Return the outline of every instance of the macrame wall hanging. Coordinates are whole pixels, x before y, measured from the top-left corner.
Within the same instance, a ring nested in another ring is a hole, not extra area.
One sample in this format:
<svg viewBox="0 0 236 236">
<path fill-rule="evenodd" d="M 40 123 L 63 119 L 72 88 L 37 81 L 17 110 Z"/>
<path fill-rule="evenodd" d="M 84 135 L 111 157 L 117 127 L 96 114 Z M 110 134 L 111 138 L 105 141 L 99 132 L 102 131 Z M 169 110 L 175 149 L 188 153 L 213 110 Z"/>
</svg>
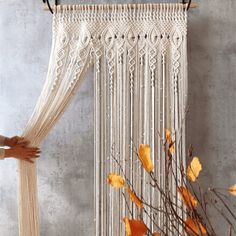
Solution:
<svg viewBox="0 0 236 236">
<path fill-rule="evenodd" d="M 152 158 L 160 185 L 164 187 L 167 176 L 165 174 L 166 169 L 161 143 L 164 138 L 165 128 L 173 130 L 173 137 L 176 142 L 176 165 L 184 161 L 185 153 L 185 132 L 184 117 L 186 109 L 187 85 L 187 56 L 186 51 L 187 38 L 187 14 L 183 4 L 138 4 L 134 5 L 94 5 L 58 6 L 54 15 L 52 48 L 47 78 L 34 112 L 23 134 L 30 141 L 32 146 L 38 146 L 61 116 L 78 90 L 90 65 L 94 67 L 94 89 L 95 169 L 95 204 L 96 236 L 117 236 L 124 235 L 124 227 L 122 223 L 122 216 L 130 214 L 120 193 L 107 186 L 107 174 L 120 171 L 113 157 L 121 164 L 126 174 L 133 182 L 139 195 L 152 202 L 161 205 L 161 199 L 152 188 L 145 186 L 141 181 L 148 181 L 148 176 L 137 164 L 135 149 L 141 143 L 150 144 L 152 152 Z M 19 228 L 21 236 L 39 236 L 39 216 L 37 194 L 36 164 L 19 161 Z M 165 228 L 166 218 L 159 212 L 157 225 Z M 155 229 L 149 218 L 143 215 L 145 222 L 151 229 Z M 178 202 L 175 184 L 172 185 L 172 196 Z M 140 212 L 131 205 L 130 208 L 134 216 L 138 216 Z M 178 171 L 176 166 L 176 173 L 178 177 Z"/>
</svg>

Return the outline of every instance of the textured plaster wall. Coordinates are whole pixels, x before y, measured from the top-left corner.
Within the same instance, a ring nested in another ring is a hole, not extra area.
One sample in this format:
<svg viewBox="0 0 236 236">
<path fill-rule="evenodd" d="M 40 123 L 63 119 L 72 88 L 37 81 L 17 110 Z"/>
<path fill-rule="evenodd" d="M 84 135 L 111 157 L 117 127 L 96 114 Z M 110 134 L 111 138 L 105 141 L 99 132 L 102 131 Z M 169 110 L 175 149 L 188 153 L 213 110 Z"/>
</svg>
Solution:
<svg viewBox="0 0 236 236">
<path fill-rule="evenodd" d="M 236 182 L 236 155 L 235 151 L 236 121 L 236 24 L 236 0 L 196 0 L 200 8 L 190 11 L 189 18 L 189 99 L 190 111 L 188 117 L 188 143 L 192 143 L 195 148 L 195 154 L 201 158 L 204 168 L 200 179 L 204 186 L 228 186 Z M 41 209 L 41 236 L 88 236 L 93 235 L 93 96 L 93 87 L 92 72 L 83 84 L 81 89 L 66 113 L 42 145 L 42 154 L 38 164 L 39 188 L 39 198 Z M 29 0 L 22 1 L 16 0 L 0 1 L 0 133 L 9 136 L 21 133 L 33 109 L 45 79 L 51 46 L 51 14 L 42 10 L 43 6 L 41 1 Z M 0 236 L 18 236 L 17 213 L 17 168 L 15 160 L 0 161 Z M 217 227 L 222 228 L 214 212 L 212 212 Z M 80 1 L 86 3 L 102 3 L 102 1 Z M 79 3 L 79 1 L 73 1 L 68 0 L 61 3 Z M 115 3 L 123 3 L 127 1 L 111 1 Z"/>
</svg>

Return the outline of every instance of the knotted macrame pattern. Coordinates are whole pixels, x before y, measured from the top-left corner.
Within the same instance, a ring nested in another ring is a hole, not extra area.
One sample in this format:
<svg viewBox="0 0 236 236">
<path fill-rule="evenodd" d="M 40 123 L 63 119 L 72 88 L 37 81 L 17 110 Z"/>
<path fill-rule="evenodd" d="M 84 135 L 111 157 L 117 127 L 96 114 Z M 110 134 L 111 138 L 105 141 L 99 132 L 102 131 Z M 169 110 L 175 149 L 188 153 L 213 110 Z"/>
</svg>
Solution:
<svg viewBox="0 0 236 236">
<path fill-rule="evenodd" d="M 131 217 L 121 193 L 109 187 L 106 180 L 108 173 L 121 173 L 114 157 L 122 167 L 125 173 L 132 182 L 138 195 L 157 206 L 161 206 L 161 199 L 154 189 L 144 184 L 150 178 L 141 167 L 136 155 L 136 151 L 139 144 L 149 144 L 152 150 L 151 154 L 160 186 L 165 186 L 165 173 L 166 169 L 162 144 L 165 136 L 165 128 L 169 128 L 172 132 L 176 145 L 175 163 L 176 167 L 176 176 L 180 175 L 177 167 L 180 162 L 185 163 L 185 129 L 184 118 L 186 110 L 187 86 L 187 56 L 186 52 L 187 14 L 182 4 L 138 4 L 134 5 L 82 5 L 58 6 L 53 18 L 53 31 L 52 48 L 47 78 L 34 111 L 23 134 L 30 141 L 32 146 L 39 146 L 43 140 L 64 112 L 79 88 L 89 67 L 94 66 L 94 92 L 95 168 L 94 192 L 95 198 L 95 227 L 97 236 L 119 236 L 124 235 L 124 227 L 121 219 L 125 216 Z M 39 215 L 37 195 L 37 184 L 36 163 L 32 164 L 19 160 L 19 226 L 20 236 L 39 236 Z M 158 213 L 156 225 L 163 228 L 167 222 L 164 215 Z M 156 226 L 151 221 L 147 214 L 143 214 L 143 219 L 149 228 L 155 230 Z M 139 218 L 140 210 L 129 202 L 133 217 Z M 172 195 L 178 205 L 179 200 L 173 180 Z M 151 209 L 147 213 L 152 215 Z M 172 235 L 172 232 L 166 234 Z"/>
</svg>

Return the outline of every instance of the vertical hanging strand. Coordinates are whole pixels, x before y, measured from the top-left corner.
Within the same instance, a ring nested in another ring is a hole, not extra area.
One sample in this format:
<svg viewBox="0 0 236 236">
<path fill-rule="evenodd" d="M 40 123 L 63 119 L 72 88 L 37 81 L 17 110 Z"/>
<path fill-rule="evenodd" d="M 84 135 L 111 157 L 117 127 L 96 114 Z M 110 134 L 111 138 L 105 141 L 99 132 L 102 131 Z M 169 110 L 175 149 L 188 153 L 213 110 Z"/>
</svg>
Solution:
<svg viewBox="0 0 236 236">
<path fill-rule="evenodd" d="M 125 144 L 126 126 L 125 119 L 126 119 L 125 94 L 125 78 L 124 74 L 125 68 L 125 62 L 124 55 L 125 57 L 124 48 L 124 42 L 125 41 L 121 40 L 118 51 L 119 52 L 118 57 L 118 70 L 119 74 L 118 79 L 120 82 L 120 95 L 119 93 L 120 99 L 120 162 L 124 171 L 125 171 L 126 163 L 126 158 L 127 160 L 125 149 Z M 125 215 L 126 217 L 126 206 L 124 197 L 121 194 L 120 211 L 120 216 L 121 214 L 120 221 Z M 120 223 L 121 232 L 124 232 L 124 228 L 123 224 Z"/>
<path fill-rule="evenodd" d="M 166 55 L 163 55 L 163 70 L 162 93 L 163 91 L 162 96 L 162 139 L 165 140 L 165 136 L 166 122 L 166 106 L 165 102 L 166 92 Z M 163 166 L 164 164 L 163 173 L 163 189 L 165 189 L 165 192 L 168 192 L 168 187 L 170 186 L 167 186 L 169 175 L 168 177 L 167 166 L 167 162 L 166 158 L 167 158 L 166 154 L 166 150 L 163 150 Z M 164 217 L 164 221 L 167 228 L 168 225 L 168 215 L 167 217 L 168 212 L 167 212 Z M 168 229 L 166 229 L 166 233 L 169 234 Z"/>
<path fill-rule="evenodd" d="M 106 48 L 104 46 L 104 50 L 103 55 L 104 55 L 103 60 L 102 80 L 103 90 L 102 95 L 103 93 L 103 101 L 102 99 L 103 107 L 103 137 L 102 135 L 103 143 L 103 153 L 104 157 L 103 174 L 103 222 L 103 231 L 104 235 L 108 235 L 109 231 L 109 210 L 108 212 L 109 206 L 109 196 L 108 191 L 109 193 L 109 188 L 106 183 L 106 174 L 109 173 L 109 151 L 108 153 L 109 147 L 109 134 L 108 132 L 109 128 L 108 123 L 109 125 L 109 113 L 108 100 L 109 92 L 108 94 L 109 83 L 108 79 L 109 79 L 107 68 L 106 52 Z"/>
<path fill-rule="evenodd" d="M 161 186 L 162 176 L 161 156 L 161 152 L 162 144 L 161 146 L 160 127 L 160 88 L 161 84 L 162 66 L 162 54 L 158 53 L 157 68 L 157 78 L 155 90 L 155 141 L 156 145 L 155 150 L 156 157 L 155 172 L 159 174 L 158 175 L 157 177 L 159 186 Z M 160 210 L 157 215 L 157 225 L 162 228 L 162 214 Z M 161 196 L 158 191 L 155 191 L 155 195 L 157 199 L 156 204 L 157 202 L 157 207 L 161 207 Z M 158 51 L 160 52 L 160 46 L 159 44 L 159 49 Z"/>
<path fill-rule="evenodd" d="M 145 75 L 144 71 L 145 61 L 145 57 L 146 43 L 143 35 L 141 35 L 141 39 L 139 53 L 140 66 L 139 67 L 139 105 L 139 111 L 140 111 L 137 116 L 138 116 L 139 122 L 138 138 L 139 142 L 137 143 L 141 144 L 144 143 L 144 81 Z M 145 173 L 143 169 L 144 168 L 139 168 L 139 172 L 138 172 L 141 177 L 141 180 L 139 184 L 139 193 L 142 199 L 143 197 L 144 199 L 144 191 L 145 179 L 144 175 Z M 143 215 L 140 216 L 143 217 Z"/>
<path fill-rule="evenodd" d="M 178 126 L 176 130 L 176 142 L 178 158 L 177 157 L 176 173 L 177 179 L 180 180 L 181 178 L 180 166 L 183 164 L 183 159 L 184 151 L 182 147 L 183 137 L 183 121 L 184 117 L 183 108 L 184 106 L 182 98 L 183 96 L 183 83 L 184 75 L 182 72 L 183 63 L 183 59 L 181 56 L 183 55 L 183 51 L 182 44 L 183 46 L 184 35 L 181 33 L 180 37 L 181 43 L 179 47 L 178 46 L 179 56 L 179 65 L 177 81 L 177 97 L 178 117 Z M 180 203 L 179 198 L 176 192 L 176 201 L 179 207 L 177 211 L 180 216 L 182 216 L 181 204 Z M 178 226 L 178 230 L 181 231 L 182 227 L 180 223 Z M 182 183 L 178 183 L 179 185 Z"/>
<path fill-rule="evenodd" d="M 156 56 L 157 52 L 155 47 L 151 46 L 149 53 L 150 57 L 149 59 L 150 73 L 151 79 L 150 77 L 151 82 L 150 87 L 151 87 L 150 100 L 151 101 L 150 108 L 150 146 L 152 151 L 151 156 L 153 164 L 154 162 L 154 166 L 156 165 L 155 154 L 156 153 L 155 150 L 155 79 L 156 61 L 157 63 Z M 150 191 L 150 203 L 152 206 L 155 205 L 154 198 L 155 200 L 155 195 L 154 188 L 151 188 Z M 153 232 L 153 223 L 151 223 L 150 228 Z M 153 212 L 151 208 L 150 214 L 152 217 L 154 212 Z"/>
<path fill-rule="evenodd" d="M 129 166 L 130 164 L 130 180 L 133 185 L 135 180 L 134 176 L 135 172 L 134 163 L 134 151 L 133 153 L 134 145 L 134 100 L 134 75 L 135 63 L 136 53 L 135 46 L 131 46 L 128 50 L 128 62 L 129 69 L 128 71 L 129 75 L 128 77 L 129 81 L 129 85 L 130 89 L 129 93 L 130 101 L 129 99 L 130 115 L 129 113 L 130 126 L 129 130 L 130 134 L 130 139 L 129 143 L 130 149 L 129 153 L 130 161 Z M 131 210 L 133 214 L 134 216 L 135 214 L 135 210 L 134 205 L 135 204 L 131 203 Z"/>
<path fill-rule="evenodd" d="M 100 176 L 101 180 L 100 191 L 101 194 L 100 199 L 100 212 L 102 213 L 96 213 L 101 215 L 100 216 L 101 227 L 100 231 L 101 235 L 105 235 L 105 227 L 104 229 L 105 223 L 105 185 L 104 187 L 105 176 L 104 178 L 105 170 L 106 157 L 105 148 L 105 120 L 105 114 L 104 97 L 105 83 L 103 77 L 104 79 L 104 50 L 102 46 L 101 51 L 102 53 L 100 61 L 100 65 L 101 69 L 100 74 L 101 78 L 100 85 L 100 89 L 101 93 L 100 94 L 101 98 L 100 111 L 100 118 L 101 122 L 100 133 L 100 149 L 101 169 Z"/>
<path fill-rule="evenodd" d="M 168 43 L 167 47 L 168 49 L 166 55 L 168 59 L 166 60 L 167 62 L 166 67 L 166 71 L 168 71 L 167 75 L 166 86 L 166 95 L 167 93 L 166 100 L 166 107 L 167 111 L 166 118 L 166 126 L 171 132 L 173 137 L 171 139 L 175 141 L 173 133 L 174 133 L 174 119 L 173 112 L 174 104 L 173 106 L 174 100 L 173 91 L 172 70 L 172 65 L 171 56 L 172 56 L 170 48 L 170 42 L 168 39 Z M 175 154 L 173 154 L 171 164 L 172 168 L 174 171 L 173 173 L 169 173 L 169 186 L 171 199 L 176 205 L 176 183 L 175 179 L 176 173 L 175 175 L 176 163 L 176 158 Z M 176 229 L 175 230 L 176 224 L 174 218 L 175 217 L 171 215 L 169 219 L 174 221 L 170 223 L 171 231 L 172 229 L 171 235 L 173 235 L 177 234 Z M 178 207 L 173 206 L 174 207 L 176 211 Z M 168 37 L 170 38 L 170 32 Z"/>
<path fill-rule="evenodd" d="M 127 42 L 125 42 L 124 47 L 124 53 L 123 74 L 123 86 L 124 90 L 123 91 L 124 111 L 124 128 L 125 126 L 124 133 L 124 161 L 124 168 L 126 176 L 129 178 L 131 177 L 131 168 L 130 143 L 131 138 L 130 129 L 131 125 L 130 121 L 130 112 L 131 114 L 130 105 L 130 79 L 129 74 L 130 76 L 129 67 L 129 58 L 128 53 L 129 47 Z M 126 212 L 126 216 L 132 217 L 133 216 L 132 207 L 132 202 L 127 200 Z"/>
<path fill-rule="evenodd" d="M 115 151 L 114 134 L 115 133 L 114 126 L 114 115 L 115 111 L 114 102 L 114 52 L 113 48 L 112 48 L 107 51 L 107 62 L 108 66 L 109 82 L 109 98 L 108 96 L 109 104 L 109 173 L 113 173 L 114 169 L 114 162 L 112 156 L 116 155 L 115 154 L 114 149 Z M 109 235 L 113 235 L 114 213 L 114 189 L 110 187 L 109 196 L 109 222 L 110 220 L 109 229 Z"/>
<path fill-rule="evenodd" d="M 108 92 L 109 92 L 108 100 L 109 106 L 108 110 L 109 122 L 109 131 L 108 129 L 109 135 L 109 159 L 109 164 L 108 173 L 113 173 L 113 160 L 111 156 L 115 154 L 114 153 L 113 148 L 114 148 L 113 135 L 114 130 L 113 127 L 113 75 L 110 71 L 109 58 L 108 61 L 108 65 L 109 83 L 109 88 Z M 109 234 L 110 236 L 113 232 L 113 225 L 114 219 L 113 210 L 113 205 L 114 189 L 110 187 L 109 189 L 109 193 L 108 197 L 109 201 L 109 210 L 108 208 L 109 214 Z"/>
<path fill-rule="evenodd" d="M 139 116 L 136 114 L 140 114 L 141 111 L 139 109 L 139 102 L 140 82 L 140 76 L 139 71 L 140 73 L 139 50 L 139 46 L 137 42 L 136 48 L 135 67 L 135 72 L 134 70 L 135 75 L 134 92 L 134 110 L 133 121 L 134 125 L 133 134 L 133 139 L 134 147 L 135 152 L 133 152 L 134 158 L 134 187 L 138 196 L 140 196 L 140 186 L 141 178 L 140 180 L 141 175 L 139 171 L 140 171 L 138 159 L 136 152 L 138 149 L 140 143 L 139 142 L 139 131 L 140 127 L 139 120 Z M 140 214 L 140 210 L 137 208 L 136 207 L 137 211 L 134 218 L 137 218 Z"/>
<path fill-rule="evenodd" d="M 101 88 L 100 67 L 100 62 L 101 52 L 99 46 L 95 51 L 95 56 L 94 69 L 95 79 L 94 84 L 95 82 L 94 89 L 94 123 L 94 134 L 95 156 L 95 162 L 94 166 L 95 170 L 94 175 L 95 176 L 94 183 L 95 205 L 94 203 L 95 209 L 95 218 L 96 226 L 95 230 L 97 236 L 101 235 L 101 231 L 102 207 L 101 205 L 102 201 L 101 182 L 102 184 L 103 179 L 101 179 L 101 166 L 103 165 L 104 161 L 104 157 L 105 156 L 101 155 L 101 151 L 100 148 L 102 147 L 101 136 L 101 126 L 102 128 L 101 119 Z"/>
<path fill-rule="evenodd" d="M 183 21 L 184 30 L 183 35 L 183 41 L 181 47 L 181 57 L 182 61 L 181 66 L 181 89 L 180 87 L 181 95 L 181 101 L 182 101 L 181 105 L 181 109 L 182 117 L 180 134 L 181 138 L 181 147 L 182 153 L 180 162 L 184 169 L 186 169 L 186 129 L 185 124 L 186 126 L 186 121 L 187 105 L 187 101 L 188 85 L 187 87 L 188 80 L 187 59 L 187 12 L 188 11 L 184 10 L 181 12 L 181 16 L 180 20 Z M 186 219 L 186 215 L 183 210 L 180 213 L 183 219 Z M 185 211 L 185 207 L 183 204 L 179 206 L 182 207 Z M 182 224 L 180 230 L 183 230 L 183 226 Z M 179 184 L 183 185 L 183 182 Z"/>
<path fill-rule="evenodd" d="M 117 96 L 117 110 L 118 108 L 117 115 L 118 118 L 117 122 L 117 126 L 118 154 L 118 159 L 120 164 L 121 164 L 124 157 L 122 155 L 122 143 L 123 133 L 122 126 L 123 122 L 122 111 L 123 108 L 122 103 L 122 97 L 123 99 L 122 92 L 123 91 L 122 84 L 122 71 L 123 57 L 122 59 L 123 53 L 122 46 L 118 45 L 117 48 Z M 121 235 L 123 231 L 122 230 L 122 225 L 121 220 L 123 217 L 122 213 L 123 207 L 123 202 L 124 200 L 121 191 L 119 191 L 118 206 L 118 220 L 117 218 L 118 230 L 117 235 Z M 120 175 L 124 174 L 120 171 L 119 167 L 118 172 Z"/>
<path fill-rule="evenodd" d="M 179 91 L 178 96 L 179 117 L 179 127 L 177 133 L 177 137 L 176 146 L 178 146 L 179 153 L 178 151 L 179 157 L 179 167 L 184 164 L 183 163 L 183 158 L 185 154 L 185 152 L 182 147 L 183 143 L 183 138 L 184 132 L 183 134 L 184 126 L 184 120 L 185 116 L 184 111 L 184 103 L 183 98 L 184 90 L 183 86 L 184 80 L 184 73 L 183 69 L 184 65 L 183 63 L 184 61 L 183 57 L 181 57 L 180 62 L 180 70 L 178 84 Z M 180 168 L 179 168 L 177 170 L 178 185 L 181 185 L 181 187 L 183 183 L 180 182 L 181 176 Z M 182 217 L 183 217 L 182 206 L 183 208 L 182 204 L 179 203 L 178 214 Z M 181 223 L 178 227 L 179 231 L 183 231 L 182 230 L 183 227 Z M 183 47 L 181 46 L 180 50 L 180 54 L 183 55 Z M 178 203 L 178 196 L 176 196 L 176 200 Z"/>
<path fill-rule="evenodd" d="M 178 206 L 179 204 L 178 199 L 178 195 L 177 191 L 178 181 L 179 153 L 178 140 L 177 142 L 178 136 L 178 130 L 177 132 L 179 117 L 177 103 L 178 105 L 178 99 L 176 94 L 178 93 L 178 88 L 177 81 L 178 79 L 175 72 L 175 64 L 173 58 L 174 51 L 172 46 L 170 46 L 171 50 L 171 56 L 170 54 L 171 62 L 170 69 L 171 73 L 170 84 L 171 84 L 171 88 L 170 88 L 172 100 L 171 101 L 171 113 L 173 116 L 171 120 L 171 127 L 172 137 L 175 142 L 175 152 L 173 158 L 174 158 L 172 162 L 173 173 L 171 177 L 172 182 L 172 190 L 171 188 L 172 195 L 172 199 L 175 204 L 174 208 L 178 215 L 179 208 L 178 210 Z M 174 224 L 176 228 L 176 231 L 179 231 L 179 225 L 178 221 L 175 221 Z M 172 33 L 171 39 L 171 43 L 172 45 L 173 35 L 173 31 Z"/>
<path fill-rule="evenodd" d="M 122 167 L 127 177 L 129 173 L 127 170 L 129 167 L 129 153 L 127 152 L 128 144 L 127 144 L 129 139 L 128 137 L 128 133 L 127 131 L 129 127 L 127 118 L 128 116 L 128 112 L 129 108 L 127 106 L 128 101 L 127 103 L 128 98 L 127 93 L 128 89 L 127 82 L 127 78 L 126 74 L 127 70 L 126 71 L 127 65 L 127 53 L 126 44 L 124 44 L 124 46 L 122 48 L 123 57 L 122 72 L 122 122 L 122 128 L 123 130 L 122 135 L 123 133 L 122 142 L 122 156 L 123 160 Z M 125 200 L 123 202 L 123 213 L 122 211 L 123 216 L 128 216 L 129 214 L 129 212 L 127 208 Z"/>
<path fill-rule="evenodd" d="M 147 45 L 145 52 L 145 56 L 144 75 L 144 143 L 146 144 L 150 144 L 150 140 L 149 136 L 150 130 L 150 80 L 149 54 L 149 48 Z M 150 202 L 150 186 L 145 183 L 148 182 L 148 176 L 145 170 L 144 175 L 144 183 L 143 187 L 144 197 L 147 202 Z M 148 226 L 149 225 L 150 227 L 150 218 L 145 215 L 145 218 L 144 218 Z M 150 214 L 150 209 L 147 209 L 147 214 L 151 215 Z M 147 41 L 147 35 L 145 35 L 145 41 Z"/>
<path fill-rule="evenodd" d="M 166 69 L 165 67 L 166 63 L 165 59 L 165 55 L 163 52 L 162 57 L 162 69 L 161 88 L 160 104 L 161 109 L 160 114 L 161 114 L 160 121 L 160 134 L 163 141 L 165 138 L 164 134 L 165 126 L 165 85 Z M 166 182 L 166 166 L 165 153 L 165 149 L 164 151 L 161 143 L 160 147 L 161 169 L 162 176 L 161 181 L 161 188 L 165 190 L 166 188 L 165 184 Z M 163 214 L 162 217 L 162 224 L 165 225 L 167 224 L 167 219 L 165 214 Z M 166 231 L 165 229 L 165 233 L 167 233 Z M 166 228 L 165 226 L 164 229 Z"/>
<path fill-rule="evenodd" d="M 126 124 L 126 135 L 125 146 L 126 154 L 125 154 L 127 162 L 125 163 L 126 169 L 126 175 L 130 180 L 132 177 L 132 159 L 133 159 L 131 155 L 131 116 L 132 113 L 131 108 L 131 90 L 130 86 L 131 86 L 130 80 L 130 76 L 129 55 L 129 48 L 130 48 L 127 42 L 126 43 L 126 47 L 125 51 L 126 57 L 126 62 L 124 70 L 124 74 L 125 78 L 124 77 L 125 89 L 125 100 L 126 116 L 125 120 Z M 127 199 L 127 203 L 130 211 L 128 214 L 131 219 L 133 216 L 133 206 L 132 201 L 128 201 Z"/>
<path fill-rule="evenodd" d="M 117 75 L 118 74 L 117 69 L 117 63 L 118 65 L 117 56 L 117 49 L 115 44 L 114 47 L 114 56 L 113 63 L 114 61 L 113 86 L 113 130 L 114 128 L 113 137 L 113 142 L 112 147 L 113 145 L 113 151 L 114 155 L 119 162 L 119 97 L 118 99 L 119 91 L 119 83 Z M 119 235 L 119 220 L 120 222 L 119 213 L 119 191 L 114 191 L 113 194 L 113 234 L 115 235 Z M 118 173 L 118 166 L 112 157 L 113 164 L 112 162 L 113 173 Z"/>
<path fill-rule="evenodd" d="M 175 141 L 176 139 L 175 152 L 175 166 L 174 164 L 175 169 L 175 173 L 177 180 L 180 177 L 178 167 L 179 169 L 180 163 L 180 156 L 182 153 L 182 151 L 179 145 L 179 135 L 182 135 L 179 133 L 179 129 L 181 129 L 180 124 L 181 114 L 181 109 L 179 101 L 179 94 L 181 93 L 179 89 L 180 74 L 180 64 L 179 60 L 181 55 L 180 52 L 179 48 L 182 43 L 183 38 L 181 33 L 178 29 L 174 29 L 173 33 L 172 34 L 172 40 L 173 48 L 172 46 L 173 53 L 172 51 L 173 69 L 173 87 L 174 105 L 173 103 L 174 109 L 174 130 L 173 128 L 174 136 Z M 177 208 L 179 205 L 176 188 L 174 189 L 173 189 L 175 196 L 175 201 L 178 214 L 182 214 L 181 213 L 180 209 Z M 179 228 L 179 225 L 176 226 Z M 175 13 L 172 14 L 176 14 L 176 11 Z"/>
</svg>

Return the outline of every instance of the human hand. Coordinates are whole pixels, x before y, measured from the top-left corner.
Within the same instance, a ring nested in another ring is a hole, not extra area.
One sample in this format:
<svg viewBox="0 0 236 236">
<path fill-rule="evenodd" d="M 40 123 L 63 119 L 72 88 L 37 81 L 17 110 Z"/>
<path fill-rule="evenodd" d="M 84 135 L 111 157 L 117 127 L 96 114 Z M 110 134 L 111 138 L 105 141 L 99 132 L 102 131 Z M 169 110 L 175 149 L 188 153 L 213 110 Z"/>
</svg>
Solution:
<svg viewBox="0 0 236 236">
<path fill-rule="evenodd" d="M 5 150 L 5 156 L 6 158 L 10 157 L 14 157 L 14 158 L 27 161 L 31 163 L 34 163 L 34 161 L 30 159 L 38 158 L 40 154 L 40 152 L 39 148 L 34 148 L 18 146 L 15 146 L 15 147 L 8 149 Z"/>
<path fill-rule="evenodd" d="M 23 147 L 27 146 L 30 143 L 23 138 L 24 137 L 15 136 L 14 137 L 8 138 L 6 136 L 4 144 L 5 146 L 14 147 L 18 146 Z"/>
</svg>

